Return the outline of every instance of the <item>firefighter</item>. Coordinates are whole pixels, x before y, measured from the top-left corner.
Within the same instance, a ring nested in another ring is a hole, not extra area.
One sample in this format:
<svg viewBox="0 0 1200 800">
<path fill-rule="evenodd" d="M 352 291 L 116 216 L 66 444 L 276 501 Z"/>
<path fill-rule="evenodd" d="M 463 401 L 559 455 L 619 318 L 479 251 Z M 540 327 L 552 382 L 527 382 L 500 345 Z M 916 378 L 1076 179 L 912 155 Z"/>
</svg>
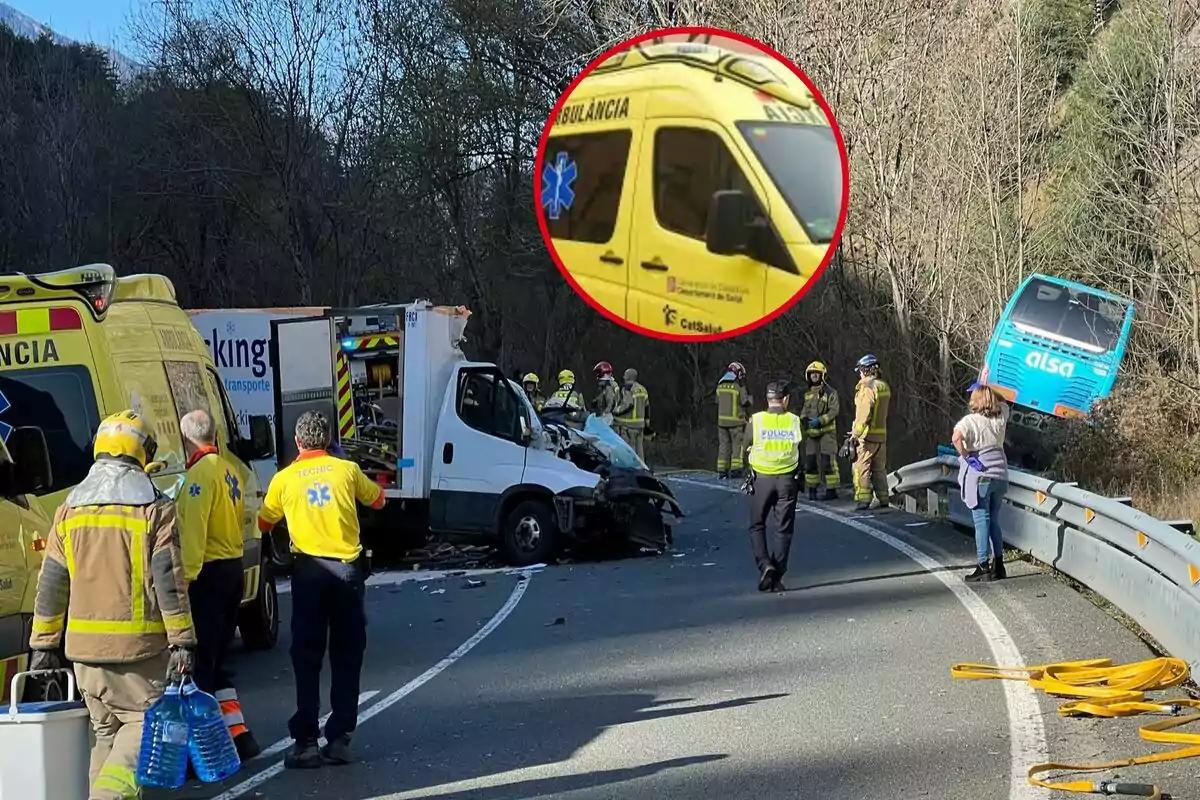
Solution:
<svg viewBox="0 0 1200 800">
<path fill-rule="evenodd" d="M 824 500 L 836 499 L 840 478 L 837 458 L 836 419 L 840 409 L 838 393 L 825 382 L 827 368 L 821 361 L 814 361 L 805 368 L 808 385 L 800 415 L 806 426 L 805 449 L 805 483 L 810 501 L 817 499 L 818 487 L 823 476 L 825 486 Z"/>
<path fill-rule="evenodd" d="M 225 667 L 226 653 L 235 633 L 244 584 L 243 563 L 243 516 L 245 507 L 244 486 L 234 466 L 217 451 L 215 420 L 203 409 L 187 413 L 179 422 L 187 460 L 184 482 L 177 501 L 180 532 L 189 598 L 197 637 L 193 677 L 198 688 L 215 696 L 220 704 L 225 721 L 242 762 L 256 756 L 261 750 L 245 722 L 236 690 Z"/>
<path fill-rule="evenodd" d="M 855 416 L 852 431 L 857 447 L 857 456 L 853 464 L 854 496 L 859 511 L 886 508 L 890 499 L 886 467 L 887 417 L 891 395 L 890 386 L 881 378 L 877 357 L 868 353 L 858 360 L 855 367 L 860 377 L 855 390 Z"/>
<path fill-rule="evenodd" d="M 618 433 L 632 448 L 644 463 L 644 437 L 649 415 L 649 395 L 644 386 L 637 381 L 638 374 L 636 369 L 630 368 L 623 372 L 623 385 L 618 406 L 614 413 L 615 426 Z"/>
<path fill-rule="evenodd" d="M 144 470 L 157 450 L 152 428 L 137 412 L 125 410 L 103 420 L 94 440 L 94 464 L 56 512 L 38 580 L 31 639 L 31 669 L 58 669 L 64 665 L 57 652 L 66 630 L 65 656 L 73 662 L 77 685 L 87 707 L 95 740 L 89 761 L 90 800 L 123 800 L 141 796 L 135 777 L 146 709 L 163 694 L 165 680 L 175 680 L 190 672 L 196 638 L 190 613 L 175 505 L 158 491 Z"/>
<path fill-rule="evenodd" d="M 759 591 L 784 592 L 782 579 L 786 572 L 793 534 L 798 490 L 798 475 L 800 468 L 800 453 L 804 437 L 804 427 L 800 417 L 789 411 L 790 391 L 785 381 L 774 381 L 767 386 L 767 409 L 753 414 L 746 426 L 745 432 L 751 476 L 751 520 L 749 531 L 754 558 L 760 574 L 758 585 Z M 775 511 L 777 530 L 773 548 L 768 548 L 766 540 L 766 517 L 773 506 Z"/>
<path fill-rule="evenodd" d="M 381 487 L 369 479 L 355 462 L 330 457 L 331 426 L 327 416 L 309 410 L 300 415 L 293 430 L 298 456 L 271 479 L 259 516 L 259 526 L 265 535 L 284 519 L 296 554 L 292 577 L 291 656 L 296 684 L 296 711 L 288 723 L 294 745 L 285 756 L 286 769 L 320 768 L 324 762 L 346 765 L 354 760 L 349 744 L 357 723 L 362 661 L 366 645 L 365 585 L 368 572 L 361 542 L 356 502 L 381 510 L 386 502 Z M 330 695 L 331 713 L 323 731 L 328 744 L 319 749 L 320 675 L 328 642 L 331 676 Z"/>
<path fill-rule="evenodd" d="M 599 393 L 593 402 L 594 413 L 610 426 L 613 424 L 613 413 L 620 399 L 620 393 L 614 378 L 612 365 L 606 361 L 600 361 L 593 368 L 599 387 Z"/>
<path fill-rule="evenodd" d="M 556 407 L 572 407 L 576 410 L 585 411 L 587 407 L 581 392 L 575 386 L 576 380 L 573 371 L 564 368 L 557 376 L 559 385 L 558 389 L 551 395 L 547 402 L 547 406 Z"/>
<path fill-rule="evenodd" d="M 731 362 L 716 389 L 718 412 L 718 443 L 717 470 L 719 477 L 726 478 L 739 474 L 743 469 L 743 434 L 747 421 L 747 413 L 751 405 L 751 399 L 745 387 L 745 368 L 740 362 Z"/>
<path fill-rule="evenodd" d="M 537 412 L 540 413 L 545 405 L 546 401 L 545 397 L 540 392 L 540 378 L 534 373 L 531 372 L 524 375 L 522 379 L 522 384 L 528 398 Z"/>
</svg>

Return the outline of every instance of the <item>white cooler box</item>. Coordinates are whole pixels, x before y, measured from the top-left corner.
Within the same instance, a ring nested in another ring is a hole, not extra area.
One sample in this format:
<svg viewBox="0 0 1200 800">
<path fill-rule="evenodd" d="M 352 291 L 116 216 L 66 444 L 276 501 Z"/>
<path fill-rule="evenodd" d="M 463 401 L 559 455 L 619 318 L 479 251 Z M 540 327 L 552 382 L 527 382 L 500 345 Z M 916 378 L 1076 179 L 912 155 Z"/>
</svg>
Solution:
<svg viewBox="0 0 1200 800">
<path fill-rule="evenodd" d="M 72 670 L 20 672 L 12 678 L 8 713 L 0 713 L 0 800 L 87 800 L 90 750 L 90 727 L 88 710 L 76 696 L 74 676 Z M 17 704 L 25 677 L 62 672 L 67 675 L 67 700 Z"/>
</svg>

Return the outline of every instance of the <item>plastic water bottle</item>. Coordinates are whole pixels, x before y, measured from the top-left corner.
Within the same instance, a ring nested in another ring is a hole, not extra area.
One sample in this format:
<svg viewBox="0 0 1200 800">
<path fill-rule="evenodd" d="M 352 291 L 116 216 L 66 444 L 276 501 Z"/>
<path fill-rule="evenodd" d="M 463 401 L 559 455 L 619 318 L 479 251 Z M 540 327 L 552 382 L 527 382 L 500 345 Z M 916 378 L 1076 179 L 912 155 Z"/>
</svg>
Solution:
<svg viewBox="0 0 1200 800">
<path fill-rule="evenodd" d="M 232 738 L 225 723 L 219 702 L 214 696 L 198 689 L 193 681 L 187 681 L 182 690 L 190 734 L 188 741 L 188 750 L 196 775 L 203 783 L 219 782 L 239 771 L 241 763 Z"/>
<path fill-rule="evenodd" d="M 140 786 L 171 789 L 180 788 L 185 784 L 188 759 L 189 728 L 180 687 L 176 684 L 169 684 L 162 695 L 145 713 L 144 726 L 137 768 L 137 779 Z"/>
</svg>

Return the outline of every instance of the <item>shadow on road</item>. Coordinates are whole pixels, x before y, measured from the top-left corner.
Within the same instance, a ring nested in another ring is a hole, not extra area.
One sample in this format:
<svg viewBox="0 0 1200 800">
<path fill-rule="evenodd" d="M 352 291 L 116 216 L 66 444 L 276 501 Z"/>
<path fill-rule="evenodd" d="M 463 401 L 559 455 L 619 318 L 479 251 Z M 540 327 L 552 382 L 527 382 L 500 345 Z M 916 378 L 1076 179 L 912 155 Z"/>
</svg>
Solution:
<svg viewBox="0 0 1200 800">
<path fill-rule="evenodd" d="M 435 794 L 425 794 L 421 796 L 422 800 L 515 800 L 548 796 L 618 784 L 628 781 L 651 776 L 666 771 L 728 759 L 728 754 L 711 754 L 665 760 L 636 767 L 615 769 L 569 775 L 519 781 L 493 786 Z"/>
</svg>

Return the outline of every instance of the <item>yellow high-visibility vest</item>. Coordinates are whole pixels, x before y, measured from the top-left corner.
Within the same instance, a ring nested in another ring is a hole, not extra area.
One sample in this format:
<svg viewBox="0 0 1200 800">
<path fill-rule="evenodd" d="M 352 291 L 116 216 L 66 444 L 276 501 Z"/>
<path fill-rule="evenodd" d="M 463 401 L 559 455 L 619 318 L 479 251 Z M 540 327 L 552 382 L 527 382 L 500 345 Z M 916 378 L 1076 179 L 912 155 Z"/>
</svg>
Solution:
<svg viewBox="0 0 1200 800">
<path fill-rule="evenodd" d="M 756 473 L 767 475 L 787 474 L 797 470 L 800 459 L 800 450 L 803 440 L 803 424 L 798 416 L 790 412 L 759 411 L 751 417 L 752 431 L 752 441 L 749 452 L 749 463 Z"/>
</svg>

